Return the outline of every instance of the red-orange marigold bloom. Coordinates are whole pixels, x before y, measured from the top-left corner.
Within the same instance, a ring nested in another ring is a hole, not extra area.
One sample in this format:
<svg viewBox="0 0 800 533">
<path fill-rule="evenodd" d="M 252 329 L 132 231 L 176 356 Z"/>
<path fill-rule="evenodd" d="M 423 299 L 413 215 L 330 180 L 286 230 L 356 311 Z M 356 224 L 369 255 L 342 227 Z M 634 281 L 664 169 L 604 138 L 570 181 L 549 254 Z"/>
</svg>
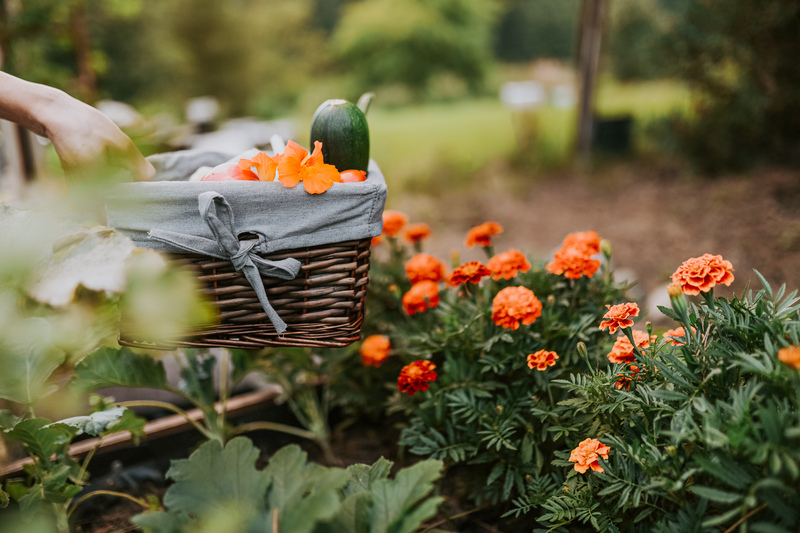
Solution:
<svg viewBox="0 0 800 533">
<path fill-rule="evenodd" d="M 321 142 L 315 140 L 313 153 L 309 154 L 309 152 L 293 141 L 289 140 L 277 166 L 278 180 L 287 187 L 295 187 L 301 180 L 307 193 L 314 194 L 320 194 L 326 191 L 336 183 L 342 183 L 339 171 L 332 165 L 324 163 L 321 150 L 322 146 Z"/>
<path fill-rule="evenodd" d="M 477 245 L 485 247 L 492 246 L 491 237 L 503 232 L 503 227 L 499 224 L 495 222 L 486 222 L 478 226 L 472 228 L 468 231 L 465 242 L 466 246 L 470 248 Z"/>
<path fill-rule="evenodd" d="M 557 275 L 563 275 L 568 279 L 578 279 L 584 276 L 591 277 L 596 273 L 600 266 L 600 261 L 590 258 L 594 253 L 590 248 L 580 245 L 566 247 L 559 250 L 554 254 L 554 258 L 552 262 L 546 265 L 546 269 L 550 272 Z"/>
<path fill-rule="evenodd" d="M 418 242 L 430 236 L 431 234 L 431 230 L 428 224 L 424 223 L 409 224 L 404 234 L 406 240 L 413 244 Z"/>
<path fill-rule="evenodd" d="M 412 396 L 418 391 L 425 391 L 429 390 L 430 382 L 436 381 L 437 375 L 435 371 L 436 365 L 427 360 L 417 360 L 410 364 L 403 367 L 398 378 L 398 389 Z"/>
<path fill-rule="evenodd" d="M 370 245 L 372 246 L 376 246 L 382 243 L 383 239 L 383 235 L 377 235 L 379 236 L 372 237 Z"/>
<path fill-rule="evenodd" d="M 562 244 L 562 248 L 578 248 L 585 247 L 590 253 L 592 255 L 599 253 L 600 249 L 601 240 L 598 234 L 594 231 L 586 231 L 584 232 L 577 232 L 568 234 L 564 239 Z"/>
<path fill-rule="evenodd" d="M 518 329 L 521 323 L 525 325 L 532 324 L 542 313 L 542 304 L 531 290 L 524 287 L 507 287 L 498 292 L 493 301 L 492 318 L 496 325 L 514 330 Z"/>
<path fill-rule="evenodd" d="M 438 294 L 439 290 L 437 283 L 427 280 L 423 280 L 413 285 L 409 291 L 403 295 L 402 300 L 403 307 L 407 314 L 412 315 L 419 312 L 423 312 L 430 308 L 436 307 L 440 301 Z"/>
<path fill-rule="evenodd" d="M 425 253 L 420 253 L 412 257 L 405 265 L 405 271 L 412 285 L 424 280 L 429 280 L 435 282 L 443 281 L 445 277 L 445 265 L 439 259 L 432 255 Z"/>
<path fill-rule="evenodd" d="M 546 370 L 547 366 L 554 366 L 559 356 L 553 351 L 549 351 L 542 349 L 527 356 L 527 363 L 530 369 L 534 369 L 535 368 L 540 371 Z"/>
<path fill-rule="evenodd" d="M 404 214 L 398 211 L 390 210 L 385 210 L 383 213 L 383 233 L 390 237 L 396 237 L 400 230 L 405 226 L 408 221 L 408 217 Z"/>
<path fill-rule="evenodd" d="M 615 383 L 615 387 L 620 390 L 624 387 L 626 391 L 630 390 L 630 385 L 633 379 L 625 374 L 618 374 L 619 378 Z M 628 370 L 636 375 L 637 381 L 642 379 L 641 375 L 639 375 L 642 370 L 638 366 L 634 365 L 629 365 Z"/>
<path fill-rule="evenodd" d="M 605 470 L 599 465 L 598 456 L 603 458 L 604 460 L 608 460 L 608 455 L 610 447 L 593 438 L 587 438 L 578 445 L 570 454 L 569 461 L 576 463 L 574 469 L 581 474 L 586 472 L 590 467 L 593 471 L 602 473 Z"/>
<path fill-rule="evenodd" d="M 523 253 L 515 249 L 512 249 L 496 255 L 490 259 L 487 266 L 492 273 L 493 279 L 498 280 L 502 278 L 507 279 L 511 279 L 516 276 L 519 272 L 526 272 L 531 269 L 531 265 Z"/>
<path fill-rule="evenodd" d="M 792 367 L 796 369 L 800 369 L 800 347 L 792 345 L 787 347 L 781 348 L 778 353 L 778 359 L 787 365 Z"/>
<path fill-rule="evenodd" d="M 383 362 L 387 359 L 391 348 L 390 343 L 390 339 L 384 335 L 371 335 L 363 340 L 360 347 L 360 353 L 362 357 L 362 363 L 366 366 L 380 367 Z"/>
<path fill-rule="evenodd" d="M 671 346 L 681 346 L 685 344 L 685 340 L 678 340 L 681 338 L 686 338 L 686 333 L 684 327 L 680 327 L 668 330 L 662 334 L 662 337 L 671 341 Z M 691 330 L 693 334 L 696 332 L 695 328 L 691 326 Z"/>
<path fill-rule="evenodd" d="M 603 318 L 607 320 L 602 321 L 599 327 L 602 330 L 608 328 L 610 334 L 614 334 L 617 330 L 632 326 L 634 322 L 629 318 L 638 316 L 640 310 L 636 303 L 623 303 L 612 306 L 606 305 L 608 310 Z"/>
<path fill-rule="evenodd" d="M 452 286 L 458 286 L 469 282 L 475 284 L 479 283 L 483 277 L 489 276 L 491 272 L 488 267 L 477 261 L 470 261 L 454 269 L 448 278 L 448 284 Z"/>
<path fill-rule="evenodd" d="M 630 363 L 635 362 L 634 348 L 629 339 L 624 335 L 620 335 L 616 340 L 608 357 L 609 361 L 613 363 Z M 641 349 L 649 348 L 651 342 L 655 342 L 657 336 L 648 336 L 646 332 L 633 330 L 632 334 L 637 347 Z"/>
<path fill-rule="evenodd" d="M 690 295 L 697 295 L 701 292 L 709 292 L 716 284 L 722 284 L 729 286 L 734 280 L 732 264 L 728 261 L 724 260 L 721 255 L 704 254 L 703 256 L 686 260 L 671 277 L 674 283 L 679 284 L 683 293 Z"/>
</svg>

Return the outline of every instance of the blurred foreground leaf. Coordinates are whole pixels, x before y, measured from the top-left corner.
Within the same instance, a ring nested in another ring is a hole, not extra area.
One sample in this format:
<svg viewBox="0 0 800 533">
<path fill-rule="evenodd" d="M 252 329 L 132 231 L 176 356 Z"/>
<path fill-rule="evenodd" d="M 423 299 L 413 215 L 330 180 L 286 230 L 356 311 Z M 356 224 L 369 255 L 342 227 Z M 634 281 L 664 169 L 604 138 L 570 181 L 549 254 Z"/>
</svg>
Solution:
<svg viewBox="0 0 800 533">
<path fill-rule="evenodd" d="M 7 333 L 5 338 L 0 339 L 0 364 L 2 368 L 0 375 L 0 398 L 31 405 L 41 398 L 55 391 L 57 387 L 46 382 L 52 373 L 64 360 L 64 353 L 52 347 L 52 328 L 47 320 L 36 317 L 18 321 L 13 331 Z"/>
<path fill-rule="evenodd" d="M 107 387 L 119 386 L 128 387 L 148 387 L 165 389 L 169 388 L 164 368 L 162 363 L 145 354 L 137 353 L 127 348 L 115 349 L 104 347 L 84 358 L 75 368 L 76 377 L 72 380 L 72 386 L 83 392 L 88 392 Z"/>
</svg>

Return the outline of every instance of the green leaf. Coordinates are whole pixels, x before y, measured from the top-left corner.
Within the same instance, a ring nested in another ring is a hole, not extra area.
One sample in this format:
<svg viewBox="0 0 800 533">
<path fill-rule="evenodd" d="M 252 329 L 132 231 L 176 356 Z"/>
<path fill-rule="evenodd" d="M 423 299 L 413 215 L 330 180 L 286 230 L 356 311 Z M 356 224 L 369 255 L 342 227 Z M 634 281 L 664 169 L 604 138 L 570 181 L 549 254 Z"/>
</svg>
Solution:
<svg viewBox="0 0 800 533">
<path fill-rule="evenodd" d="M 176 513 L 160 511 L 143 513 L 132 517 L 131 521 L 138 527 L 142 529 L 147 533 L 182 533 L 192 522 L 188 515 L 181 513 Z"/>
<path fill-rule="evenodd" d="M 313 533 L 370 533 L 370 524 L 373 495 L 369 492 L 365 491 L 350 494 L 342 501 L 339 510 L 331 520 L 318 525 Z"/>
<path fill-rule="evenodd" d="M 4 409 L 0 409 L 0 430 L 7 431 L 12 429 L 23 419 L 15 415 L 11 412 Z"/>
<path fill-rule="evenodd" d="M 694 493 L 703 498 L 705 498 L 711 501 L 727 504 L 735 503 L 743 498 L 742 494 L 733 493 L 710 487 L 695 485 L 688 488 L 689 491 Z"/>
<path fill-rule="evenodd" d="M 49 464 L 51 456 L 63 448 L 66 448 L 77 433 L 75 429 L 69 426 L 61 424 L 51 424 L 49 420 L 42 418 L 23 420 L 7 433 L 9 440 L 21 442 L 29 453 L 39 458 L 45 465 Z"/>
<path fill-rule="evenodd" d="M 126 409 L 123 413 L 121 418 L 114 424 L 107 428 L 104 432 L 104 434 L 110 434 L 122 431 L 129 431 L 135 443 L 138 444 L 139 439 L 145 436 L 144 427 L 147 422 L 147 420 L 136 415 L 132 410 Z"/>
<path fill-rule="evenodd" d="M 0 398 L 30 405 L 55 391 L 58 387 L 47 382 L 52 373 L 64 360 L 65 354 L 54 347 L 54 343 L 52 327 L 48 321 L 42 318 L 35 317 L 20 321 L 15 325 L 13 335 L 0 340 L 0 356 L 2 360 L 2 372 L 0 372 Z"/>
<path fill-rule="evenodd" d="M 171 513 L 184 513 L 198 516 L 223 507 L 226 502 L 235 502 L 245 508 L 261 509 L 268 484 L 266 473 L 256 470 L 255 465 L 259 452 L 248 438 L 239 437 L 233 439 L 224 447 L 217 441 L 209 441 L 200 446 L 188 459 L 174 461 L 166 476 L 176 482 L 166 491 L 164 503 Z"/>
<path fill-rule="evenodd" d="M 90 392 L 101 388 L 117 386 L 130 387 L 149 387 L 170 390 L 162 363 L 147 355 L 134 352 L 126 347 L 118 350 L 104 347 L 87 356 L 75 368 L 76 376 L 72 382 L 72 386 L 83 392 Z"/>
<path fill-rule="evenodd" d="M 96 436 L 119 422 L 127 410 L 125 407 L 116 407 L 104 411 L 96 412 L 86 416 L 81 416 L 73 417 L 59 421 L 57 424 L 64 424 L 78 429 L 78 435 L 85 432 L 93 436 Z"/>
<path fill-rule="evenodd" d="M 355 464 L 348 467 L 346 471 L 350 477 L 344 490 L 345 496 L 364 491 L 369 491 L 375 482 L 382 479 L 387 479 L 394 463 L 382 457 L 372 465 L 360 464 Z"/>
<path fill-rule="evenodd" d="M 444 464 L 437 460 L 427 460 L 402 470 L 396 475 L 395 480 L 386 479 L 377 482 L 373 488 L 374 498 L 373 518 L 371 533 L 377 533 L 387 531 L 395 533 L 409 533 L 415 531 L 421 522 L 435 514 L 437 506 L 442 502 L 439 498 L 432 498 L 423 502 L 415 511 L 414 506 L 433 489 L 433 482 L 439 478 Z"/>
<path fill-rule="evenodd" d="M 0 509 L 4 509 L 5 508 L 9 505 L 10 501 L 10 495 L 6 492 L 0 488 Z"/>
</svg>

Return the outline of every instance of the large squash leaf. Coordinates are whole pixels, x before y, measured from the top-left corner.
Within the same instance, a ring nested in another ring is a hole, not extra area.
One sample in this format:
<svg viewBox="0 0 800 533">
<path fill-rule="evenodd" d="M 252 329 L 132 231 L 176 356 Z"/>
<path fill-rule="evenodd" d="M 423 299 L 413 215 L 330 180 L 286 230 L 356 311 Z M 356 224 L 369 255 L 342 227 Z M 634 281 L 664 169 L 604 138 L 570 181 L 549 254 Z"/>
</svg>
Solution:
<svg viewBox="0 0 800 533">
<path fill-rule="evenodd" d="M 72 439 L 77 433 L 76 429 L 63 424 L 51 424 L 49 420 L 42 418 L 35 418 L 18 422 L 7 434 L 9 440 L 22 443 L 30 455 L 34 455 L 40 459 L 44 465 L 48 465 L 52 455 L 68 446 Z"/>
<path fill-rule="evenodd" d="M 58 421 L 56 424 L 63 424 L 75 428 L 78 435 L 85 433 L 96 436 L 115 425 L 123 418 L 124 414 L 127 410 L 125 407 L 115 407 L 110 409 L 93 413 L 89 415 L 73 417 Z"/>
<path fill-rule="evenodd" d="M 30 405 L 56 390 L 56 386 L 47 382 L 52 373 L 64 360 L 65 354 L 53 346 L 52 328 L 49 322 L 43 318 L 35 317 L 19 321 L 12 332 L 5 338 L 0 340 L 0 365 L 3 369 L 0 373 L 0 398 Z"/>
<path fill-rule="evenodd" d="M 132 387 L 147 387 L 165 389 L 170 389 L 164 368 L 162 363 L 145 354 L 137 353 L 127 348 L 115 349 L 104 347 L 87 356 L 75 368 L 76 377 L 72 380 L 72 386 L 83 392 L 88 392 L 107 387 L 117 386 Z"/>
</svg>

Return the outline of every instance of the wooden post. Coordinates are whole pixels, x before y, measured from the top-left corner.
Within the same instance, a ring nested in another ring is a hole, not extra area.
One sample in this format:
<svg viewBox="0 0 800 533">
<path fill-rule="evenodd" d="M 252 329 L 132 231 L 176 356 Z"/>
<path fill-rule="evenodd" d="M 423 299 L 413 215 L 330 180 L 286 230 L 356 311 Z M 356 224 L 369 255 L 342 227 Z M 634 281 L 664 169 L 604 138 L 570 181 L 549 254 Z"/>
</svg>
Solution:
<svg viewBox="0 0 800 533">
<path fill-rule="evenodd" d="M 594 96 L 600 56 L 602 32 L 604 23 L 607 0 L 583 0 L 580 32 L 578 68 L 580 92 L 579 98 L 578 132 L 576 148 L 579 159 L 584 163 L 588 162 L 591 154 L 592 141 L 594 125 Z"/>
</svg>

